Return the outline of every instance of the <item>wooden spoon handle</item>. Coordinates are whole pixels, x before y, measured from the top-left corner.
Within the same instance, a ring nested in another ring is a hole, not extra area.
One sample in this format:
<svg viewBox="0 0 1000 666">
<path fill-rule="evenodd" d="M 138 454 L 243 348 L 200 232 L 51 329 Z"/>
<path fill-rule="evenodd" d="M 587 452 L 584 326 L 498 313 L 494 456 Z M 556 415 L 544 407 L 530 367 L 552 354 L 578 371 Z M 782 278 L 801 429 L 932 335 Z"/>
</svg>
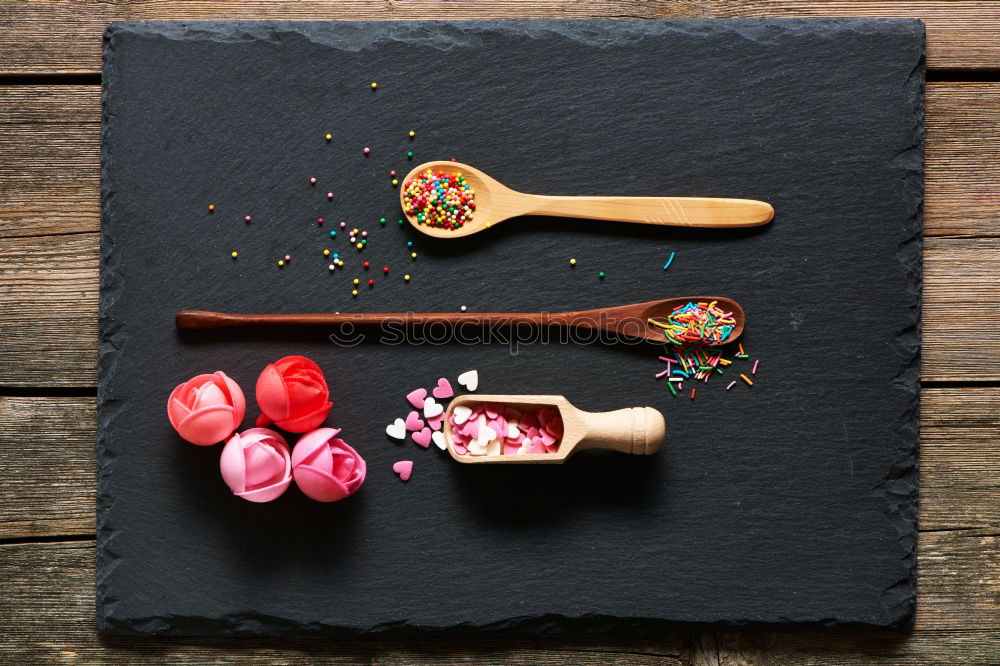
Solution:
<svg viewBox="0 0 1000 666">
<path fill-rule="evenodd" d="M 511 326 L 522 325 L 563 326 L 576 324 L 569 321 L 569 316 L 574 313 L 352 313 L 335 314 L 329 313 L 301 314 L 244 314 L 189 310 L 177 312 L 175 319 L 178 329 L 192 330 L 250 326 L 279 326 L 366 325 L 387 325 L 426 324 Z M 593 320 L 589 319 L 580 319 L 586 324 Z"/>
<path fill-rule="evenodd" d="M 663 197 L 582 197 L 529 195 L 526 214 L 676 226 L 729 228 L 765 225 L 773 218 L 774 212 L 772 206 L 766 202 L 742 199 Z"/>
<path fill-rule="evenodd" d="M 577 450 L 592 448 L 604 448 L 631 454 L 647 455 L 659 451 L 662 446 L 665 435 L 665 419 L 659 411 L 651 407 L 632 407 L 609 412 L 596 413 L 580 411 L 579 415 L 584 422 L 586 433 L 576 447 Z"/>
</svg>

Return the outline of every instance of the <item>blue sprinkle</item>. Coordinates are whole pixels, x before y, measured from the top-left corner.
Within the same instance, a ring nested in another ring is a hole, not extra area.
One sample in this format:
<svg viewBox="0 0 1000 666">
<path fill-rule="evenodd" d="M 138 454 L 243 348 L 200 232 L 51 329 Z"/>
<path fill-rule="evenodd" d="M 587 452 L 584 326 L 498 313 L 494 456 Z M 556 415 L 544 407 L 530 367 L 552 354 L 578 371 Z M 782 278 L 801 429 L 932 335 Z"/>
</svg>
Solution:
<svg viewBox="0 0 1000 666">
<path fill-rule="evenodd" d="M 671 252 L 671 253 L 667 261 L 663 267 L 664 270 L 667 270 L 671 264 L 675 256 L 675 252 Z"/>
<path fill-rule="evenodd" d="M 336 237 L 337 233 L 336 231 L 330 231 L 330 236 L 331 238 Z"/>
</svg>

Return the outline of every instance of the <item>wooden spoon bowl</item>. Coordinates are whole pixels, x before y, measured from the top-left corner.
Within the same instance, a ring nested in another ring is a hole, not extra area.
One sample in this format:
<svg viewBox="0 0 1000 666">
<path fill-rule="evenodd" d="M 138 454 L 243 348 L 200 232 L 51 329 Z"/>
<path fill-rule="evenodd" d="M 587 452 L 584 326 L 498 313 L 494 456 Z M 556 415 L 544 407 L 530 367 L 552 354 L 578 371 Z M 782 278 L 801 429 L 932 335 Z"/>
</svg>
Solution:
<svg viewBox="0 0 1000 666">
<path fill-rule="evenodd" d="M 462 463 L 496 463 L 515 464 L 519 463 L 552 464 L 561 463 L 578 451 L 593 448 L 608 449 L 630 454 L 647 455 L 660 451 L 665 437 L 665 419 L 659 411 L 651 407 L 635 407 L 600 413 L 587 412 L 574 407 L 564 396 L 540 395 L 483 395 L 467 394 L 453 398 L 445 414 L 444 435 L 448 450 L 453 458 Z M 523 411 L 552 407 L 558 409 L 563 423 L 563 433 L 556 452 L 542 454 L 484 455 L 458 454 L 454 447 L 451 418 L 455 408 L 460 405 L 468 406 L 485 402 L 498 403 Z"/>
<path fill-rule="evenodd" d="M 676 226 L 723 228 L 756 226 L 768 223 L 775 215 L 772 206 L 766 202 L 741 199 L 686 197 L 555 196 L 528 194 L 515 191 L 478 169 L 469 165 L 450 161 L 432 161 L 417 166 L 406 175 L 400 188 L 400 203 L 409 222 L 422 233 L 439 238 L 456 238 L 471 235 L 516 216 L 533 215 Z M 419 222 L 414 214 L 406 213 L 406 183 L 429 170 L 436 172 L 461 173 L 474 192 L 476 208 L 473 218 L 458 229 L 429 226 Z"/>
</svg>

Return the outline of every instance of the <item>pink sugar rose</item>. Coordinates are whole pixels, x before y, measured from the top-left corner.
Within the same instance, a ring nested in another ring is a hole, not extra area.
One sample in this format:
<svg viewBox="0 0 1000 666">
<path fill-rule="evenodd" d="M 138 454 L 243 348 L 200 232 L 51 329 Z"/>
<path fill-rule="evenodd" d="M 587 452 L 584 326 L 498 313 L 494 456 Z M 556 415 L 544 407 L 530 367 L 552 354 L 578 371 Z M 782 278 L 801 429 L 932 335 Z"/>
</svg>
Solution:
<svg viewBox="0 0 1000 666">
<path fill-rule="evenodd" d="M 366 477 L 366 462 L 353 448 L 337 437 L 341 430 L 330 428 L 319 428 L 301 437 L 296 445 L 292 454 L 292 466 L 294 479 L 303 493 L 312 499 L 322 502 L 334 502 L 349 496 L 358 490 Z"/>
<path fill-rule="evenodd" d="M 332 405 L 329 401 L 329 392 L 323 372 L 315 362 L 303 356 L 287 356 L 267 366 L 259 377 L 256 386 L 257 403 L 263 413 L 255 425 L 264 426 L 273 423 L 279 427 L 290 432 L 303 433 L 318 427 L 325 419 Z"/>
<path fill-rule="evenodd" d="M 290 452 L 287 443 L 279 433 L 265 428 L 254 428 L 233 435 L 223 449 L 220 459 L 220 469 L 223 479 L 236 496 L 254 502 L 268 502 L 274 500 L 286 491 L 292 481 Z"/>
<path fill-rule="evenodd" d="M 168 398 L 168 416 L 171 424 L 183 439 L 200 446 L 207 446 L 225 440 L 238 428 L 245 415 L 245 397 L 238 384 L 219 370 L 212 374 L 199 375 L 177 386 Z"/>
</svg>

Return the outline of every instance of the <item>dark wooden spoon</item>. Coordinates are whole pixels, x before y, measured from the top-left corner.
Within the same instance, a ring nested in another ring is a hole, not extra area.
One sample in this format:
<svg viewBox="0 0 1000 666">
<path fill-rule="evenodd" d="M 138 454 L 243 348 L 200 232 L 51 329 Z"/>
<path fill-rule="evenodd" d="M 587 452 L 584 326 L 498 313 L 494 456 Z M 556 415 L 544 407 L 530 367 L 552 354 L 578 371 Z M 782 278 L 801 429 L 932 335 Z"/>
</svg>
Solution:
<svg viewBox="0 0 1000 666">
<path fill-rule="evenodd" d="M 725 344 L 736 340 L 742 333 L 745 322 L 745 314 L 738 303 L 728 298 L 713 296 L 696 296 L 660 300 L 628 305 L 580 311 L 548 313 L 448 313 L 382 313 L 242 314 L 189 310 L 179 311 L 175 317 L 177 328 L 187 330 L 256 326 L 333 326 L 346 324 L 372 326 L 387 324 L 425 324 L 507 326 L 526 325 L 598 330 L 623 336 L 665 342 L 663 330 L 648 323 L 650 319 L 663 320 L 675 309 L 689 302 L 706 303 L 717 301 L 719 309 L 732 313 L 735 324 L 726 339 L 717 344 Z"/>
</svg>

